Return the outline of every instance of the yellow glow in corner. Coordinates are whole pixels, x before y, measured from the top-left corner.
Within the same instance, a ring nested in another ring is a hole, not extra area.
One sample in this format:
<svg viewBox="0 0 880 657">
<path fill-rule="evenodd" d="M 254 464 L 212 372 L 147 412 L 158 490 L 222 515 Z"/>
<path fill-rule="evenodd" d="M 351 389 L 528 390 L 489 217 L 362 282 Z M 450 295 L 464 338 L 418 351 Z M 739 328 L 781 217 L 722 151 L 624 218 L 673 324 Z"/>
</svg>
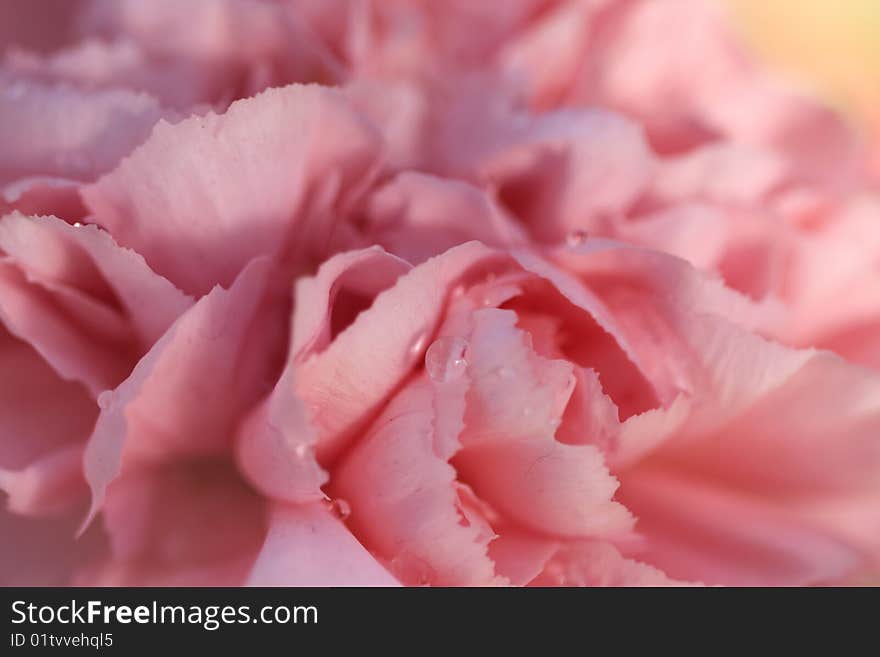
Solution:
<svg viewBox="0 0 880 657">
<path fill-rule="evenodd" d="M 880 0 L 726 0 L 733 10 L 734 17 L 738 19 L 747 37 L 762 54 L 782 69 L 800 76 L 802 80 L 828 95 L 830 99 L 880 132 Z"/>
</svg>

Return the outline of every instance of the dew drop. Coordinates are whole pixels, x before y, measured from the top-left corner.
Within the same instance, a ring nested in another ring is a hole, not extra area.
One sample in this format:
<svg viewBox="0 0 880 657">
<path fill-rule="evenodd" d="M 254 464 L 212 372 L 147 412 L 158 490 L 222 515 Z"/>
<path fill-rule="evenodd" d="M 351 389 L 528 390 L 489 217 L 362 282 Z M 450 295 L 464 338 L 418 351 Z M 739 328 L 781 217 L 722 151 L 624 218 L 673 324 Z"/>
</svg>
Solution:
<svg viewBox="0 0 880 657">
<path fill-rule="evenodd" d="M 567 245 L 573 247 L 581 245 L 589 239 L 589 231 L 582 229 L 575 229 L 567 234 L 565 241 Z"/>
<path fill-rule="evenodd" d="M 110 390 L 103 392 L 99 394 L 97 401 L 99 408 L 103 410 L 106 410 L 112 405 L 114 397 L 114 392 Z"/>
<path fill-rule="evenodd" d="M 80 222 L 75 222 L 72 227 L 79 228 L 83 227 L 83 225 L 85 225 Z"/>
<path fill-rule="evenodd" d="M 427 373 L 433 381 L 440 383 L 455 381 L 463 375 L 467 367 L 467 362 L 465 358 L 465 353 L 468 347 L 467 341 L 459 337 L 448 336 L 437 339 L 428 349 L 425 356 L 425 365 Z"/>
<path fill-rule="evenodd" d="M 426 333 L 422 333 L 415 338 L 412 342 L 409 348 L 409 352 L 411 356 L 416 357 L 420 356 L 424 349 L 426 345 L 427 339 L 428 337 Z"/>
<path fill-rule="evenodd" d="M 328 508 L 333 515 L 341 520 L 348 518 L 351 513 L 351 508 L 347 501 L 340 498 L 336 498 L 326 502 Z"/>
<path fill-rule="evenodd" d="M 297 457 L 301 459 L 305 458 L 308 453 L 308 445 L 300 443 L 296 446 L 294 450 Z"/>
</svg>

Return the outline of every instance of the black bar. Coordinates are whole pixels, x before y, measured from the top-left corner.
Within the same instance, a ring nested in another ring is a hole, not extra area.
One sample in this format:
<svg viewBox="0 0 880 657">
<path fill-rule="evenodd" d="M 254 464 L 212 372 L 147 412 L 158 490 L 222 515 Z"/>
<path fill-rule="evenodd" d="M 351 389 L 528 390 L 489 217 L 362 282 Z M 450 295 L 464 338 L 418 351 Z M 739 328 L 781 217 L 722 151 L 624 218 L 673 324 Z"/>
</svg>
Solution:
<svg viewBox="0 0 880 657">
<path fill-rule="evenodd" d="M 144 650 L 176 652 L 174 648 L 222 649 L 224 654 L 297 653 L 309 646 L 336 653 L 347 648 L 387 648 L 395 645 L 417 654 L 444 646 L 466 655 L 474 637 L 498 647 L 526 642 L 571 646 L 570 654 L 644 650 L 646 640 L 655 649 L 693 644 L 701 637 L 714 637 L 704 647 L 708 653 L 738 641 L 748 648 L 766 647 L 768 637 L 818 642 L 838 624 L 836 639 L 850 641 L 861 631 L 875 627 L 876 599 L 860 605 L 861 592 L 852 590 L 726 589 L 315 589 L 9 588 L 1 590 L 5 634 L 0 639 L 0 654 L 14 655 L 79 648 L 95 653 L 130 654 Z M 87 621 L 90 600 L 97 613 Z M 177 606 L 185 609 L 186 621 L 181 616 Z M 164 622 L 157 621 L 164 605 Z"/>
</svg>

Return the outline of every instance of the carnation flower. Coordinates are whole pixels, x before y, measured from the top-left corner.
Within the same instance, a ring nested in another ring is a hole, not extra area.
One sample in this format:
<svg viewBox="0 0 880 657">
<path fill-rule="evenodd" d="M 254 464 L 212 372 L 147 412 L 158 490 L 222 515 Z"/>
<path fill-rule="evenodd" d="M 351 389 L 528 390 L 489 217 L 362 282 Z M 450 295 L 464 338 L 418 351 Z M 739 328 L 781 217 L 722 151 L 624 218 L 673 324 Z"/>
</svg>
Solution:
<svg viewBox="0 0 880 657">
<path fill-rule="evenodd" d="M 112 585 L 521 586 L 815 585 L 871 582 L 880 572 L 880 238 L 880 202 L 867 148 L 837 114 L 764 72 L 742 49 L 713 5 L 695 0 L 523 0 L 492 6 L 473 3 L 219 0 L 194 3 L 80 0 L 4 49 L 0 79 L 0 487 L 6 493 L 0 583 Z"/>
</svg>

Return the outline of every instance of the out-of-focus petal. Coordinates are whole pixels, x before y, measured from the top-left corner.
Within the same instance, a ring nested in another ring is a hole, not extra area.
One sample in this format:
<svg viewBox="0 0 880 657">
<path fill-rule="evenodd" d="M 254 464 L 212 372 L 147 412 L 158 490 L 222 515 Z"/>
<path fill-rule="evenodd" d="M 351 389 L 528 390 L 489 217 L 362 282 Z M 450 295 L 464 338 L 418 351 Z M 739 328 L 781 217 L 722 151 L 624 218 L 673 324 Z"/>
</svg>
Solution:
<svg viewBox="0 0 880 657">
<path fill-rule="evenodd" d="M 491 247 L 525 242 L 525 232 L 486 194 L 476 187 L 463 182 L 415 172 L 403 172 L 370 196 L 368 212 L 368 223 L 364 229 L 371 239 L 378 241 L 391 251 L 416 264 L 466 241 L 477 240 Z"/>
<path fill-rule="evenodd" d="M 173 0 L 156 0 L 146 6 L 136 0 L 93 0 L 79 22 L 81 31 L 87 35 L 114 42 L 132 42 L 144 53 L 145 65 L 135 69 L 128 86 L 147 87 L 174 106 L 183 107 L 194 102 L 224 104 L 234 99 L 250 96 L 266 88 L 297 82 L 337 83 L 346 74 L 333 54 L 298 13 L 284 3 L 263 2 L 258 0 L 192 0 L 184 6 Z M 111 72 L 109 78 L 121 75 L 123 71 Z M 82 67 L 76 77 L 82 77 Z"/>
<path fill-rule="evenodd" d="M 111 550 L 110 558 L 100 563 L 95 570 L 82 572 L 82 584 L 116 586 L 237 586 L 243 583 L 264 539 L 267 523 L 264 502 L 238 479 L 229 464 L 207 460 L 199 463 L 181 463 L 136 469 L 123 475 L 109 487 L 102 517 Z"/>
<path fill-rule="evenodd" d="M 654 167 L 654 161 L 638 125 L 618 115 L 600 110 L 574 110 L 548 113 L 529 121 L 522 119 L 522 125 L 510 129 L 495 151 L 478 164 L 480 174 L 496 186 L 501 201 L 526 227 L 533 238 L 545 242 L 561 242 L 574 231 L 588 229 L 594 223 L 627 211 L 647 186 Z"/>
<path fill-rule="evenodd" d="M 305 505 L 276 506 L 271 512 L 268 534 L 246 582 L 251 586 L 399 586 L 399 582 L 364 548 L 339 519 L 334 516 L 321 502 Z"/>
<path fill-rule="evenodd" d="M 92 516 L 101 508 L 106 489 L 128 461 L 160 462 L 195 456 L 206 458 L 230 453 L 239 415 L 266 393 L 268 382 L 277 374 L 279 354 L 271 346 L 281 338 L 277 313 L 265 308 L 269 263 L 263 259 L 251 263 L 228 291 L 218 287 L 203 298 L 179 318 L 138 364 L 130 376 L 115 390 L 103 394 L 99 401 L 103 410 L 86 449 L 85 472 L 92 491 Z"/>
<path fill-rule="evenodd" d="M 102 561 L 106 554 L 106 541 L 98 528 L 91 529 L 86 535 L 76 538 L 76 528 L 81 516 L 81 509 L 72 510 L 60 517 L 46 518 L 31 518 L 18 515 L 0 507 L 0 533 L 4 540 L 0 543 L 0 586 L 64 586 L 74 583 L 81 569 Z"/>
<path fill-rule="evenodd" d="M 85 387 L 77 383 L 65 381 L 29 346 L 0 329 L 0 370 L 7 374 L 0 383 L 0 488 L 9 495 L 8 503 L 13 511 L 29 515 L 53 512 L 81 501 L 85 492 L 80 464 L 82 447 L 94 424 L 98 409 Z"/>
<path fill-rule="evenodd" d="M 72 226 L 53 217 L 28 217 L 15 213 L 0 221 L 0 249 L 30 275 L 31 281 L 39 281 L 45 285 L 78 289 L 112 307 L 118 306 L 131 325 L 141 346 L 149 347 L 192 302 L 165 279 L 151 271 L 138 253 L 118 246 L 111 235 L 93 226 Z"/>
</svg>

